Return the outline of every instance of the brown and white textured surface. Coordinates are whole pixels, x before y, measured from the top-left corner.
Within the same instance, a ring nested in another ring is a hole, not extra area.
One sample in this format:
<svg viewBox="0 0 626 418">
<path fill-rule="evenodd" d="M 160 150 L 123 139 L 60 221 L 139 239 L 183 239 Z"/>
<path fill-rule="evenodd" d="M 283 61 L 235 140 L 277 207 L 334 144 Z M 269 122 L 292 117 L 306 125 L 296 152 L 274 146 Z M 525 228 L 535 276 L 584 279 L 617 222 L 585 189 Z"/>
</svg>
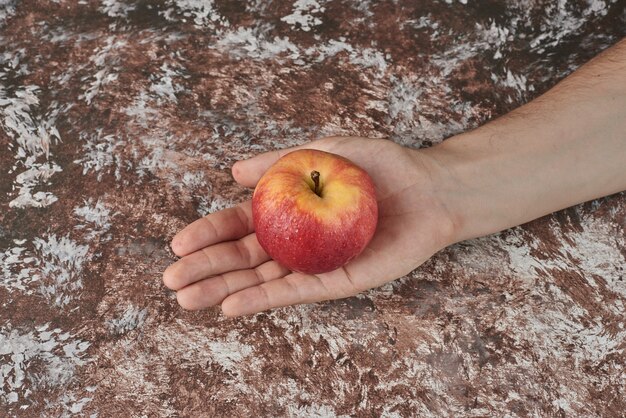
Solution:
<svg viewBox="0 0 626 418">
<path fill-rule="evenodd" d="M 625 2 L 612 0 L 410 1 L 307 0 L 268 2 L 260 0 L 66 1 L 0 0 L 0 415 L 5 416 L 506 416 L 623 416 L 626 405 L 626 198 L 623 194 L 584 204 L 493 236 L 461 243 L 441 252 L 407 278 L 347 300 L 281 309 L 247 318 L 226 319 L 215 309 L 194 313 L 182 311 L 161 282 L 161 271 L 175 259 L 166 245 L 176 231 L 199 216 L 228 206 L 251 196 L 232 181 L 228 169 L 235 160 L 325 135 L 385 136 L 411 147 L 424 147 L 481 124 L 537 96 L 626 33 Z"/>
</svg>

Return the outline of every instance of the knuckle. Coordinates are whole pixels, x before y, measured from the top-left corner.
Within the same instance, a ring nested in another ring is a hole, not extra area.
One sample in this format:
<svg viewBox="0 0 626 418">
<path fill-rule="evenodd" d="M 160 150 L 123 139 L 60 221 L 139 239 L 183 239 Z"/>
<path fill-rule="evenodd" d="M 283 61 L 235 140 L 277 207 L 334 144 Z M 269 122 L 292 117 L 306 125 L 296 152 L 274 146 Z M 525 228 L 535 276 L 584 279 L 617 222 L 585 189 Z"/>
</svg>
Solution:
<svg viewBox="0 0 626 418">
<path fill-rule="evenodd" d="M 238 255 L 245 265 L 252 265 L 252 255 L 250 251 L 247 247 L 245 243 L 241 241 L 236 241 L 235 243 L 235 247 L 237 251 Z"/>
<path fill-rule="evenodd" d="M 261 295 L 262 298 L 264 302 L 263 305 L 263 310 L 269 309 L 274 306 L 272 305 L 270 295 L 268 291 L 264 285 L 260 285 L 259 287 Z"/>
</svg>

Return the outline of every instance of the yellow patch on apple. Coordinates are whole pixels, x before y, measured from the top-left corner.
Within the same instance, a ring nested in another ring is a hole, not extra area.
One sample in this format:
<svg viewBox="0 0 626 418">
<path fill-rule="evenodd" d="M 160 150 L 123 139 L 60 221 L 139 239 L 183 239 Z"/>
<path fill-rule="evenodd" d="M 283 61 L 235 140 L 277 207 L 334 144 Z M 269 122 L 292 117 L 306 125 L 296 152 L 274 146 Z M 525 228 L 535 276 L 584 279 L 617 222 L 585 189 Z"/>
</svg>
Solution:
<svg viewBox="0 0 626 418">
<path fill-rule="evenodd" d="M 332 271 L 342 266 L 360 254 L 373 237 L 378 219 L 378 210 L 374 185 L 368 173 L 346 158 L 318 150 L 306 149 L 291 152 L 280 159 L 265 173 L 256 186 L 253 198 L 253 217 L 257 238 L 264 249 L 275 260 L 294 271 L 313 274 Z"/>
</svg>

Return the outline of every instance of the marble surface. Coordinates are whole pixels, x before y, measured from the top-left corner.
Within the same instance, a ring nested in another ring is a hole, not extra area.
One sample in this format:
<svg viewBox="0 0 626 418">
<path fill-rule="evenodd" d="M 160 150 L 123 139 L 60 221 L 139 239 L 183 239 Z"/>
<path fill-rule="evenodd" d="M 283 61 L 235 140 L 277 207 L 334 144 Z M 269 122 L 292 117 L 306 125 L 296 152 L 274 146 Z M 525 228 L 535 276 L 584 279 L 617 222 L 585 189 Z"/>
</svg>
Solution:
<svg viewBox="0 0 626 418">
<path fill-rule="evenodd" d="M 177 231 L 195 218 L 251 197 L 230 178 L 229 166 L 238 159 L 326 135 L 384 136 L 409 147 L 425 147 L 488 121 L 533 98 L 626 34 L 625 2 L 605 0 L 573 1 L 512 0 L 508 1 L 265 1 L 183 0 L 153 1 L 64 1 L 0 0 L 0 416 L 211 416 L 474 416 L 624 416 L 626 385 L 626 196 L 622 194 L 583 204 L 499 234 L 458 244 L 442 251 L 410 276 L 348 300 L 279 309 L 247 318 L 225 319 L 217 309 L 185 313 L 161 282 L 161 273 L 175 258 L 166 244 Z"/>
</svg>

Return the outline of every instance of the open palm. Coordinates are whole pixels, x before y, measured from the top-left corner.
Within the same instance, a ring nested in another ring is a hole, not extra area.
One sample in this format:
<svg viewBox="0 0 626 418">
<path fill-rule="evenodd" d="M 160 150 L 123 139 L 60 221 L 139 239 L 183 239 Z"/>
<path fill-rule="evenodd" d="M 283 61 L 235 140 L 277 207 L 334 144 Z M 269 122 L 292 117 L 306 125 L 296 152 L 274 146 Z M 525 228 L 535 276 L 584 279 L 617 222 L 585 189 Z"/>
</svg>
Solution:
<svg viewBox="0 0 626 418">
<path fill-rule="evenodd" d="M 321 150 L 344 156 L 363 168 L 369 173 L 375 184 L 379 209 L 379 220 L 375 235 L 363 253 L 343 267 L 331 272 L 315 275 L 292 272 L 271 259 L 258 243 L 253 226 L 250 201 L 206 216 L 189 225 L 175 236 L 172 242 L 172 250 L 181 258 L 164 272 L 163 279 L 166 286 L 177 291 L 178 302 L 186 309 L 199 309 L 221 304 L 224 314 L 231 316 L 255 313 L 275 307 L 348 297 L 398 278 L 410 272 L 440 249 L 451 243 L 453 225 L 441 201 L 437 198 L 435 185 L 431 176 L 431 162 L 425 153 L 402 147 L 388 140 L 347 137 L 349 138 L 326 138 L 295 148 L 269 152 L 235 164 L 233 174 L 237 182 L 247 187 L 254 187 L 262 175 L 278 158 L 295 149 L 308 148 Z"/>
</svg>

